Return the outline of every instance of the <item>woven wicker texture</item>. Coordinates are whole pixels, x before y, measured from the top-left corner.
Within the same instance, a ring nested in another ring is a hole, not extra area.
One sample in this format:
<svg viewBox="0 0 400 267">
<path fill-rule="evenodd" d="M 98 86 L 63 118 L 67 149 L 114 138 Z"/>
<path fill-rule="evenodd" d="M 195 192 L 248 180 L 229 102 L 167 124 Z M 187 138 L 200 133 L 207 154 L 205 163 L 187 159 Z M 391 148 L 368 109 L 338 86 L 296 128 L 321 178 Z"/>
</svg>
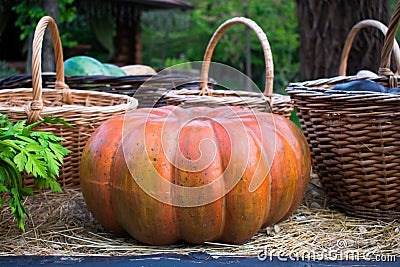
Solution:
<svg viewBox="0 0 400 267">
<path fill-rule="evenodd" d="M 166 105 L 166 100 L 161 97 L 164 93 L 172 89 L 180 89 L 197 85 L 198 88 L 200 76 L 196 80 L 192 75 L 174 74 L 159 74 L 155 75 L 143 75 L 113 76 L 104 76 L 100 75 L 86 76 L 66 76 L 65 81 L 70 87 L 79 90 L 89 90 L 131 96 L 138 100 L 139 104 L 138 108 L 157 107 Z M 32 87 L 32 76 L 27 74 L 21 74 L 3 78 L 0 82 L 0 89 L 21 88 Z M 55 88 L 56 74 L 44 73 L 42 76 L 43 87 L 48 88 Z M 215 82 L 210 79 L 210 84 Z"/>
<path fill-rule="evenodd" d="M 197 106 L 209 106 L 213 107 L 217 106 L 226 105 L 240 106 L 263 111 L 270 111 L 272 105 L 272 112 L 290 117 L 293 107 L 290 97 L 273 93 L 273 86 L 274 74 L 272 54 L 267 37 L 261 28 L 253 21 L 247 18 L 241 17 L 236 17 L 228 20 L 223 23 L 219 27 L 214 33 L 209 42 L 203 59 L 203 63 L 201 73 L 200 85 L 198 90 L 172 90 L 164 95 L 168 104 L 177 105 L 184 107 Z M 256 34 L 262 46 L 264 54 L 266 78 L 264 93 L 265 94 L 238 90 L 217 90 L 209 89 L 207 85 L 208 78 L 211 60 L 214 50 L 223 33 L 233 25 L 242 24 L 253 30 Z"/>
<path fill-rule="evenodd" d="M 69 155 L 65 157 L 58 181 L 62 187 L 67 187 L 72 188 L 79 187 L 79 167 L 82 150 L 91 134 L 101 123 L 114 115 L 125 113 L 129 109 L 133 109 L 137 107 L 137 100 L 128 96 L 106 93 L 84 90 L 72 90 L 64 83 L 64 70 L 62 48 L 56 23 L 51 17 L 46 16 L 40 20 L 35 31 L 32 54 L 32 88 L 22 88 L 4 89 L 0 90 L 0 113 L 4 114 L 8 114 L 9 118 L 14 121 L 27 119 L 30 123 L 38 120 L 45 116 L 60 117 L 72 124 L 74 128 L 56 125 L 42 126 L 35 128 L 37 130 L 53 132 L 56 135 L 65 138 L 64 146 L 72 151 Z M 55 89 L 42 89 L 41 61 L 41 51 L 44 33 L 48 26 L 52 35 L 56 64 L 56 74 Z M 29 186 L 33 185 L 33 177 L 29 176 L 24 176 L 24 183 Z"/>
<path fill-rule="evenodd" d="M 290 84 L 287 91 L 292 98 L 304 131 L 312 151 L 313 169 L 320 179 L 329 201 L 332 205 L 344 210 L 348 214 L 371 219 L 391 220 L 400 218 L 400 108 L 400 95 L 385 93 L 345 91 L 330 90 L 334 85 L 361 79 L 371 79 L 391 89 L 397 82 L 399 77 L 389 70 L 390 55 L 394 44 L 395 61 L 398 62 L 399 49 L 394 39 L 400 12 L 398 5 L 390 23 L 386 37 L 380 65 L 380 74 L 372 77 L 342 76 Z M 354 34 L 361 27 L 378 25 L 363 22 L 356 25 L 348 37 L 347 43 L 351 44 Z M 347 60 L 347 54 L 350 50 L 347 44 L 342 56 L 341 75 L 345 75 L 346 65 L 342 62 Z M 378 26 L 385 34 L 385 27 Z"/>
</svg>

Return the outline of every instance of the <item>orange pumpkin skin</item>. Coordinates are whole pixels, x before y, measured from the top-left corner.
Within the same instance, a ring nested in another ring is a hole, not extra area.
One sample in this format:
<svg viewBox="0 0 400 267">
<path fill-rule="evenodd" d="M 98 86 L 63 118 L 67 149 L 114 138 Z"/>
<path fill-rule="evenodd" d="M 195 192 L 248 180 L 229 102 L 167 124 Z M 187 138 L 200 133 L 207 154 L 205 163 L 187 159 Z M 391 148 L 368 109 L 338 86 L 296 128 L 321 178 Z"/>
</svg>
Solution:
<svg viewBox="0 0 400 267">
<path fill-rule="evenodd" d="M 122 129 L 124 117 L 118 116 L 106 122 L 99 127 L 91 137 L 84 148 L 85 152 L 82 156 L 80 168 L 80 182 L 81 188 L 86 204 L 91 211 L 94 217 L 110 230 L 116 233 L 123 234 L 127 232 L 117 222 L 112 201 L 113 197 L 112 184 L 110 176 L 112 161 L 112 157 L 117 149 L 121 140 Z M 118 129 L 119 127 L 121 131 L 115 131 L 113 135 L 109 135 L 109 129 Z"/>
<path fill-rule="evenodd" d="M 108 131 L 104 138 L 99 138 L 94 134 L 85 148 L 81 166 L 81 176 L 82 190 L 89 208 L 100 222 L 111 230 L 118 232 L 122 229 L 141 242 L 156 245 L 172 244 L 180 240 L 196 244 L 200 244 L 209 241 L 218 241 L 230 243 L 243 243 L 252 237 L 261 227 L 273 224 L 289 216 L 297 207 L 301 201 L 309 178 L 311 165 L 308 146 L 300 130 L 288 120 L 280 116 L 232 107 L 212 108 L 194 108 L 186 109 L 168 106 L 156 109 L 138 109 L 127 114 L 125 120 L 117 117 L 109 120 L 98 129 L 97 133 Z M 97 203 L 86 197 L 103 196 Z M 110 140 L 99 145 L 108 133 Z M 99 150 L 102 158 L 97 157 L 93 147 Z M 95 182 L 99 173 L 104 173 L 99 182 Z M 109 202 L 109 208 L 105 208 L 100 202 Z M 109 164 L 99 164 L 106 158 Z"/>
</svg>

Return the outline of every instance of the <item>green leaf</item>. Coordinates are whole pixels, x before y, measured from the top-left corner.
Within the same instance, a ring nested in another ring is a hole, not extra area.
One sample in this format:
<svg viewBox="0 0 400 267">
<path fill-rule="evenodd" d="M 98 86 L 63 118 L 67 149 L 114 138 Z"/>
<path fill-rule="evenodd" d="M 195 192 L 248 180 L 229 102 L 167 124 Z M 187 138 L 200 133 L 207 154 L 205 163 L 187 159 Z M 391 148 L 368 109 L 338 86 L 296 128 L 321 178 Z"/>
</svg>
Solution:
<svg viewBox="0 0 400 267">
<path fill-rule="evenodd" d="M 0 192 L 4 193 L 9 192 L 8 188 L 6 186 L 2 185 L 0 185 Z"/>
<path fill-rule="evenodd" d="M 13 148 L 8 146 L 4 146 L 0 144 L 0 159 L 7 158 L 12 159 L 15 155 L 16 154 L 14 149 Z"/>
<path fill-rule="evenodd" d="M 31 174 L 35 177 L 37 177 L 39 176 L 43 178 L 47 177 L 47 170 L 45 162 L 44 162 L 40 160 L 40 156 L 36 155 L 29 155 L 28 158 L 26 165 L 26 168 L 25 168 L 28 174 L 33 173 Z"/>
<path fill-rule="evenodd" d="M 7 128 L 12 124 L 8 119 L 8 115 L 6 115 L 0 114 L 0 128 Z"/>
<path fill-rule="evenodd" d="M 35 140 L 28 136 L 20 135 L 18 135 L 16 137 L 18 140 L 19 141 L 15 140 L 17 141 L 15 142 L 22 141 L 26 143 L 31 143 L 35 142 Z"/>
<path fill-rule="evenodd" d="M 22 135 L 19 137 L 21 138 L 21 136 L 23 136 L 29 137 L 31 134 L 30 128 L 28 127 L 24 127 L 21 133 Z"/>
<path fill-rule="evenodd" d="M 29 152 L 32 152 L 37 153 L 42 151 L 43 149 L 44 148 L 40 145 L 34 142 L 32 142 L 27 145 L 26 144 L 25 150 Z"/>
<path fill-rule="evenodd" d="M 5 162 L 1 162 L 0 160 L 0 186 L 4 186 L 4 185 L 9 179 L 8 173 L 7 172 L 4 166 Z M 0 191 L 5 192 L 1 190 L 0 190 Z M 7 190 L 8 192 L 8 189 Z"/>
<path fill-rule="evenodd" d="M 24 223 L 25 223 L 28 213 L 27 211 L 22 204 L 21 200 L 22 200 L 20 193 L 19 195 L 19 190 L 16 188 L 12 188 L 11 191 L 11 197 L 8 203 L 15 218 L 16 218 L 18 227 L 23 231 L 25 231 Z"/>
<path fill-rule="evenodd" d="M 0 184 L 4 186 L 4 184 L 10 184 L 10 177 L 8 171 L 9 166 L 6 165 L 8 165 L 5 161 L 1 161 L 0 174 Z"/>
<path fill-rule="evenodd" d="M 38 187 L 40 189 L 44 189 L 44 188 L 48 189 L 49 188 L 54 192 L 62 192 L 62 189 L 59 183 L 57 182 L 55 176 L 51 177 L 50 176 L 46 178 L 48 179 L 43 179 L 35 178 L 35 183 Z"/>
<path fill-rule="evenodd" d="M 7 131 L 3 134 L 9 134 L 22 133 L 23 128 L 24 129 L 26 121 L 20 121 L 14 124 L 10 124 Z"/>
<path fill-rule="evenodd" d="M 59 183 L 54 181 L 52 181 L 48 184 L 50 185 L 50 189 L 54 192 L 56 192 L 61 193 L 62 191 L 62 189 Z"/>
<path fill-rule="evenodd" d="M 56 157 L 49 148 L 46 148 L 44 151 L 44 156 L 45 160 L 47 163 L 48 170 L 50 175 L 58 176 L 59 174 L 59 169 L 61 165 L 62 164 L 58 161 Z"/>
<path fill-rule="evenodd" d="M 43 139 L 43 140 L 57 142 L 63 141 L 66 140 L 62 138 L 54 135 L 52 133 L 46 132 L 32 132 L 31 136 L 36 138 Z"/>
<path fill-rule="evenodd" d="M 0 115 L 0 192 L 7 192 L 11 195 L 8 204 L 13 214 L 19 228 L 24 231 L 24 224 L 28 215 L 26 210 L 23 205 L 23 198 L 34 193 L 32 188 L 24 186 L 22 179 L 22 173 L 33 174 L 35 184 L 40 188 L 49 188 L 53 191 L 58 192 L 62 192 L 61 187 L 56 178 L 59 173 L 65 155 L 70 152 L 59 143 L 65 139 L 56 136 L 50 132 L 31 131 L 34 125 L 38 125 L 43 122 L 56 123 L 63 123 L 63 120 L 55 118 L 47 118 L 32 125 L 26 126 L 26 121 L 21 121 L 14 123 L 8 120 L 7 115 Z M 3 200 L 0 196 L 0 206 L 3 206 Z"/>
<path fill-rule="evenodd" d="M 14 162 L 16 165 L 18 169 L 18 171 L 22 172 L 25 168 L 25 165 L 27 161 L 27 155 L 26 157 L 25 153 L 21 152 L 17 154 L 14 158 Z"/>
<path fill-rule="evenodd" d="M 46 116 L 45 118 L 44 116 L 44 121 L 48 123 L 55 124 L 61 124 L 70 128 L 73 128 L 73 126 L 69 123 L 64 120 L 64 119 L 56 117 Z"/>
<path fill-rule="evenodd" d="M 6 158 L 2 160 L 6 163 L 3 167 L 8 174 L 8 176 L 10 179 L 9 183 L 13 183 L 17 186 L 19 186 L 19 183 L 20 173 L 17 167 L 11 159 Z"/>
<path fill-rule="evenodd" d="M 24 196 L 32 196 L 34 193 L 33 189 L 30 187 L 25 187 L 21 189 L 21 194 Z"/>
<path fill-rule="evenodd" d="M 33 129 L 33 128 L 38 126 L 43 123 L 57 124 L 61 124 L 67 127 L 72 128 L 74 127 L 72 125 L 61 118 L 53 117 L 49 116 L 45 116 L 43 120 L 33 123 L 26 127 L 30 130 Z"/>
<path fill-rule="evenodd" d="M 48 141 L 42 139 L 38 139 L 39 144 L 44 148 L 48 148 L 49 146 L 49 145 Z"/>
<path fill-rule="evenodd" d="M 16 142 L 12 140 L 8 140 L 8 139 L 6 140 L 0 140 L 0 146 L 4 146 L 14 148 L 18 148 L 18 146 L 16 146 L 15 142 L 16 144 Z"/>
<path fill-rule="evenodd" d="M 62 162 L 63 158 L 69 153 L 71 152 L 70 150 L 65 148 L 61 145 L 56 143 L 49 143 L 49 147 L 54 153 L 58 161 Z"/>
</svg>

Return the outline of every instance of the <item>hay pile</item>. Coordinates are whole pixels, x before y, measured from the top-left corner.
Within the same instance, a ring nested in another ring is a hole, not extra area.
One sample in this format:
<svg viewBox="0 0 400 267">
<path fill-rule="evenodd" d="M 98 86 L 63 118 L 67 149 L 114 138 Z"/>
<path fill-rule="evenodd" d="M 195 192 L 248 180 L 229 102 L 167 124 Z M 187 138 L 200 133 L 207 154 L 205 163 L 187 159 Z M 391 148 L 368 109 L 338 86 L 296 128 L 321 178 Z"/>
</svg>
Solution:
<svg viewBox="0 0 400 267">
<path fill-rule="evenodd" d="M 361 259 L 393 261 L 395 256 L 400 257 L 400 223 L 373 221 L 349 217 L 335 210 L 331 210 L 326 207 L 325 199 L 318 183 L 313 181 L 310 185 L 306 196 L 302 204 L 290 218 L 274 226 L 261 230 L 249 241 L 241 245 L 234 245 L 214 243 L 209 243 L 202 245 L 189 245 L 184 243 L 171 246 L 150 246 L 142 244 L 129 237 L 120 237 L 109 232 L 96 222 L 87 209 L 81 193 L 77 190 L 66 190 L 61 194 L 45 192 L 28 198 L 25 204 L 30 214 L 25 233 L 21 233 L 14 224 L 9 207 L 3 208 L 0 215 L 0 255 L 25 255 L 114 256 L 128 256 L 161 253 L 176 253 L 205 252 L 211 255 L 238 256 L 257 256 L 264 259 L 272 255 L 280 257 L 290 257 L 294 259 L 308 259 L 357 260 Z"/>
</svg>

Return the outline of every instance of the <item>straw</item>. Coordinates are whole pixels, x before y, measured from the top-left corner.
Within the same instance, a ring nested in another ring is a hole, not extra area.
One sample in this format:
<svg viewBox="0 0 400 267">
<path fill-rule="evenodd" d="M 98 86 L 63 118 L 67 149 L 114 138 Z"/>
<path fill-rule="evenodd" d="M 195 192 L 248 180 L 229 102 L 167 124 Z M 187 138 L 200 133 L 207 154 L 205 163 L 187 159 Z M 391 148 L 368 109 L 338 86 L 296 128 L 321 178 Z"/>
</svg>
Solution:
<svg viewBox="0 0 400 267">
<path fill-rule="evenodd" d="M 400 224 L 396 222 L 388 222 L 372 221 L 348 216 L 335 210 L 331 210 L 326 206 L 325 197 L 315 176 L 310 184 L 306 195 L 302 204 L 290 218 L 276 225 L 262 229 L 249 241 L 240 245 L 227 244 L 216 242 L 208 242 L 202 245 L 192 245 L 184 243 L 168 246 L 151 246 L 140 243 L 129 236 L 118 236 L 104 229 L 91 215 L 87 209 L 81 191 L 74 189 L 66 189 L 60 194 L 44 192 L 28 198 L 25 204 L 30 214 L 30 219 L 26 227 L 26 233 L 21 233 L 16 227 L 8 207 L 3 208 L 0 214 L 0 256 L 13 255 L 108 256 L 128 256 L 169 253 L 187 254 L 191 252 L 203 252 L 215 256 L 249 256 L 260 257 L 273 255 L 281 257 L 286 256 L 310 259 L 329 259 L 334 256 L 349 257 L 355 260 L 365 257 L 387 257 L 400 256 Z"/>
</svg>

